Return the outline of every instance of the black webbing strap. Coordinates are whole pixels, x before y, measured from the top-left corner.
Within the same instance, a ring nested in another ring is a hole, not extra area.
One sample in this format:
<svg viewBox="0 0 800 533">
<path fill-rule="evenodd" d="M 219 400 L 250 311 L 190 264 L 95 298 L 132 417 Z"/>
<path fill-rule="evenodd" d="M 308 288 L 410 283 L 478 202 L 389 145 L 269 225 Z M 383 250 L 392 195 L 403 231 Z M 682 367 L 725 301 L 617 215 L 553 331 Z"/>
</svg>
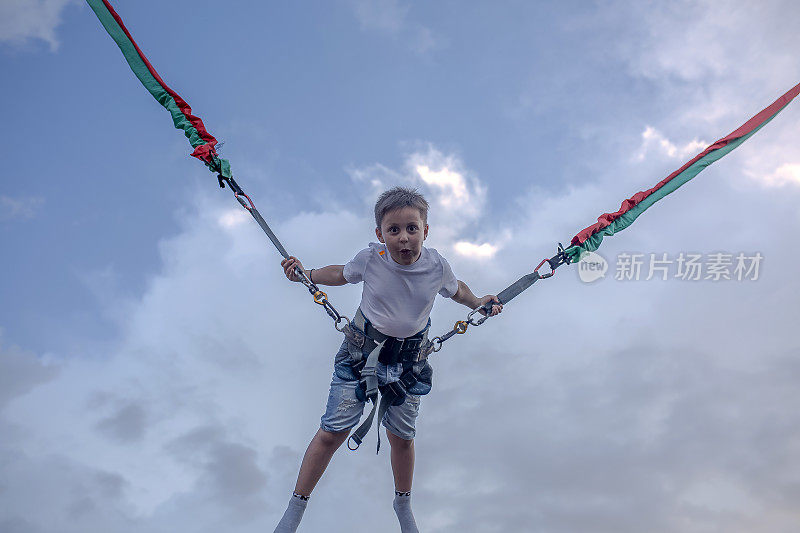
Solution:
<svg viewBox="0 0 800 533">
<path fill-rule="evenodd" d="M 506 304 L 531 286 L 542 277 L 537 272 L 533 272 L 522 277 L 498 294 L 497 296 L 501 304 Z M 490 312 L 492 303 L 490 301 L 489 306 L 489 310 Z"/>
<path fill-rule="evenodd" d="M 289 255 L 285 248 L 261 215 L 250 198 L 241 188 L 231 175 L 231 177 L 225 177 L 220 174 L 218 177 L 220 187 L 224 188 L 226 182 L 234 194 L 237 200 L 253 217 L 279 252 L 285 259 L 289 259 Z"/>
<path fill-rule="evenodd" d="M 380 423 L 383 419 L 389 407 L 397 402 L 401 398 L 405 399 L 406 393 L 403 385 L 399 382 L 392 382 L 386 386 L 382 386 L 380 390 L 380 402 L 377 401 L 377 394 L 369 398 L 373 404 L 372 408 L 369 414 L 362 424 L 351 434 L 348 440 L 348 448 L 353 451 L 358 449 L 364 438 L 371 428 L 373 422 L 377 417 L 377 443 L 376 454 L 379 453 L 381 443 L 380 434 Z M 356 443 L 355 447 L 350 446 L 350 439 Z"/>
<path fill-rule="evenodd" d="M 286 259 L 290 257 L 285 248 L 260 213 L 251 199 L 241 188 L 231 175 L 224 175 L 218 161 L 212 160 L 209 166 L 218 172 L 218 180 L 220 187 L 224 188 L 226 184 L 230 187 L 237 201 L 250 213 L 281 255 Z M 323 307 L 328 315 L 334 320 L 334 327 L 341 332 L 349 323 L 349 319 L 339 313 L 327 298 L 327 294 L 319 289 L 304 272 L 301 268 L 295 266 L 294 271 L 300 281 L 308 290 L 313 297 L 315 302 Z"/>
<path fill-rule="evenodd" d="M 359 427 L 351 434 L 348 440 L 348 448 L 353 451 L 359 448 L 364 438 L 371 428 L 379 403 L 381 407 L 380 411 L 385 414 L 385 413 L 388 408 L 387 401 L 383 396 L 378 403 L 378 396 L 377 394 L 369 398 L 373 405 L 369 414 Z M 380 446 L 380 433 L 378 430 L 378 450 Z M 354 447 L 349 444 L 351 440 L 356 444 Z M 378 418 L 381 420 L 382 416 Z"/>
<path fill-rule="evenodd" d="M 377 376 L 377 367 L 379 354 L 383 347 L 384 342 L 380 342 L 372 349 L 363 366 L 360 371 L 360 385 L 364 383 L 366 397 L 374 404 L 368 417 L 348 439 L 348 448 L 352 450 L 358 449 L 364 437 L 368 432 L 370 428 L 376 412 L 379 392 Z M 351 440 L 357 444 L 354 448 L 350 444 Z"/>
<path fill-rule="evenodd" d="M 534 272 L 523 276 L 498 294 L 496 294 L 501 304 L 505 305 L 517 296 L 534 284 L 538 280 L 547 278 L 552 276 L 559 265 L 569 263 L 568 256 L 565 254 L 563 246 L 559 243 L 557 252 L 552 258 L 544 260 L 539 264 Z M 538 269 L 546 262 L 552 271 L 549 273 L 543 274 L 539 274 Z M 482 307 L 487 314 L 491 312 L 491 306 L 497 302 L 489 302 Z"/>
</svg>

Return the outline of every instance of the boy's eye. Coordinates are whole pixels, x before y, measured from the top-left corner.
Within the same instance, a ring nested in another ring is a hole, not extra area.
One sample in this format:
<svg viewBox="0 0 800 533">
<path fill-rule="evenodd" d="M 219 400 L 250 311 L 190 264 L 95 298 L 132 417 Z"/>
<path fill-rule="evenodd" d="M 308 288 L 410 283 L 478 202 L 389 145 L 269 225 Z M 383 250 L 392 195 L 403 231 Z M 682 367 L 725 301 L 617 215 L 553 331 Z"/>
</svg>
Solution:
<svg viewBox="0 0 800 533">
<path fill-rule="evenodd" d="M 407 229 L 407 231 L 411 232 L 415 232 L 418 229 L 416 225 L 409 225 Z"/>
</svg>

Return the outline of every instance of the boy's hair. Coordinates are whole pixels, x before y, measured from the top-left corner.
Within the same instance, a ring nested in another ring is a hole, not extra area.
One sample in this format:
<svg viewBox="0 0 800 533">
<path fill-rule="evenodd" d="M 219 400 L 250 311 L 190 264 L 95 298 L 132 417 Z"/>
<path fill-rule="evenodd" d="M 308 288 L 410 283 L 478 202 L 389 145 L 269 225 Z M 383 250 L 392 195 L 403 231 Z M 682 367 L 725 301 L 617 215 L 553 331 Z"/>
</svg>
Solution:
<svg viewBox="0 0 800 533">
<path fill-rule="evenodd" d="M 397 186 L 382 193 L 377 200 L 374 208 L 376 225 L 379 229 L 383 218 L 388 212 L 406 207 L 412 207 L 419 210 L 424 224 L 427 224 L 427 216 L 429 205 L 421 193 L 419 193 L 416 189 Z"/>
</svg>

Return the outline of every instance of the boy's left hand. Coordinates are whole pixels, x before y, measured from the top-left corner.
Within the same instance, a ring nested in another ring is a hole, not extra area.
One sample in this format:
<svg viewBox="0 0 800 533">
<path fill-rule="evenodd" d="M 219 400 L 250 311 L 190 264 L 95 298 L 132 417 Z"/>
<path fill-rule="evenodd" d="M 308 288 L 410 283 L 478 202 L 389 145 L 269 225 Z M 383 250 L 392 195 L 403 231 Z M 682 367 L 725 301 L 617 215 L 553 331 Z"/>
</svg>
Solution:
<svg viewBox="0 0 800 533">
<path fill-rule="evenodd" d="M 487 295 L 479 299 L 479 308 L 480 306 L 479 312 L 485 316 L 486 314 L 485 310 L 482 307 L 486 304 L 490 302 L 496 302 L 491 307 L 491 312 L 488 316 L 494 316 L 502 312 L 503 305 L 500 302 L 496 295 Z"/>
</svg>

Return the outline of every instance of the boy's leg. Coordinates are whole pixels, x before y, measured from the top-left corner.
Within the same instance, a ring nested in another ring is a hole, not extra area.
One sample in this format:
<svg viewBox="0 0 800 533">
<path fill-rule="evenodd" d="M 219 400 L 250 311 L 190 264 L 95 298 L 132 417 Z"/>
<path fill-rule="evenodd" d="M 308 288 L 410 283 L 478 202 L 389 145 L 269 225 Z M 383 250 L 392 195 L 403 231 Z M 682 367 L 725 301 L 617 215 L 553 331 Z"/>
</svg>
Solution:
<svg viewBox="0 0 800 533">
<path fill-rule="evenodd" d="M 411 490 L 413 478 L 415 455 L 414 447 L 415 423 L 419 410 L 420 396 L 409 394 L 402 405 L 390 407 L 383 421 L 391 447 L 391 461 L 395 485 L 395 495 L 393 506 L 398 518 L 402 533 L 419 533 L 411 507 Z"/>
<path fill-rule="evenodd" d="M 327 467 L 334 453 L 348 437 L 349 430 L 338 432 L 331 432 L 319 429 L 311 441 L 305 453 L 300 469 L 294 492 L 308 498 Z"/>
<path fill-rule="evenodd" d="M 411 489 L 414 465 L 414 439 L 407 440 L 395 435 L 387 429 L 386 433 L 391 446 L 391 461 L 395 484 L 395 495 L 393 506 L 400 524 L 402 533 L 419 533 L 411 507 Z"/>
<path fill-rule="evenodd" d="M 334 372 L 331 383 L 325 412 L 320 420 L 320 427 L 308 446 L 303 459 L 295 488 L 295 492 L 308 498 L 327 467 L 334 453 L 348 437 L 350 431 L 358 422 L 364 408 L 364 403 L 359 400 L 356 393 L 359 383 L 342 379 Z M 345 342 L 337 355 L 337 361 L 347 354 Z"/>
<path fill-rule="evenodd" d="M 391 445 L 391 461 L 396 491 L 407 492 L 411 490 L 413 475 L 415 455 L 414 451 L 415 423 L 419 412 L 420 396 L 408 394 L 404 403 L 398 406 L 390 406 L 382 422 L 387 432 L 387 437 Z"/>
<path fill-rule="evenodd" d="M 295 533 L 299 525 L 307 505 L 308 499 L 300 495 L 295 493 L 290 499 L 289 503 L 285 512 L 273 533 Z"/>
<path fill-rule="evenodd" d="M 328 465 L 334 453 L 346 439 L 351 428 L 357 423 L 365 405 L 357 399 L 355 392 L 358 382 L 351 382 L 341 379 L 334 373 L 331 384 L 326 411 L 321 420 L 320 427 L 308 446 L 301 465 L 294 491 L 286 511 L 276 529 L 275 533 L 292 533 L 296 531 L 305 510 L 308 499 Z"/>
<path fill-rule="evenodd" d="M 391 464 L 394 478 L 395 490 L 399 492 L 410 492 L 412 487 L 415 456 L 414 445 L 414 439 L 406 440 L 394 434 L 387 429 L 386 434 L 391 446 Z"/>
<path fill-rule="evenodd" d="M 333 455 L 349 434 L 349 430 L 335 433 L 319 429 L 309 445 L 303 458 L 294 493 L 290 499 L 286 511 L 273 533 L 294 533 L 297 529 L 301 520 L 311 493 L 324 472 Z"/>
</svg>

